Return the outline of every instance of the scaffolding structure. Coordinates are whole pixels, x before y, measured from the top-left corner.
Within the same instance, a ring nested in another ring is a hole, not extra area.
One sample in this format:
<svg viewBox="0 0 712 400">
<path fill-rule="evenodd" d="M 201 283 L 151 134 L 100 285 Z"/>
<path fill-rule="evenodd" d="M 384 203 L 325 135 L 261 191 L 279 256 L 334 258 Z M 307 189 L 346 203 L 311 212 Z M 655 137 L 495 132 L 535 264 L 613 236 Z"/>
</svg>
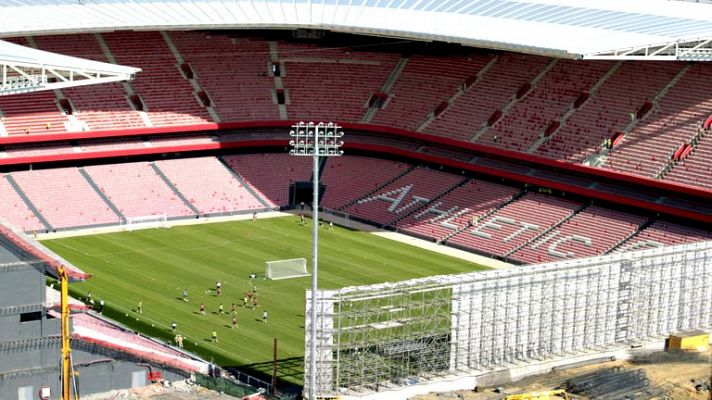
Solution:
<svg viewBox="0 0 712 400">
<path fill-rule="evenodd" d="M 527 363 L 613 349 L 657 339 L 676 331 L 712 329 L 712 242 L 691 244 L 524 267 L 456 275 L 436 276 L 399 282 L 319 291 L 317 298 L 317 394 L 323 396 L 390 389 L 447 375 L 471 375 Z M 307 318 L 307 333 L 312 319 Z M 311 307 L 307 293 L 307 311 Z"/>
</svg>

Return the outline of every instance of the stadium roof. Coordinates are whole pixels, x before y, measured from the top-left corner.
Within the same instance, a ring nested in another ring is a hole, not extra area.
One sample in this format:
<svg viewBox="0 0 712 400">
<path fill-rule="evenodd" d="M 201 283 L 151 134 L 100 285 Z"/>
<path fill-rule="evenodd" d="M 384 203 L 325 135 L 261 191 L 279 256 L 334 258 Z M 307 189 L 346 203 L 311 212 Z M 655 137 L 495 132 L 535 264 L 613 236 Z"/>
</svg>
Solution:
<svg viewBox="0 0 712 400">
<path fill-rule="evenodd" d="M 139 72 L 139 68 L 128 67 L 107 63 L 93 61 L 39 50 L 3 41 L 0 41 L 0 95 L 4 95 L 44 90 L 59 89 L 68 87 L 119 81 L 132 79 L 135 74 Z"/>
<path fill-rule="evenodd" d="M 609 58 L 712 59 L 712 5 L 667 0 L 497 0 L 134 0 L 5 0 L 0 5 L 0 37 L 85 32 L 101 32 L 118 30 L 205 29 L 248 29 L 252 28 L 289 29 L 296 28 L 319 29 L 421 40 L 436 40 L 460 43 L 473 46 L 573 58 Z"/>
</svg>

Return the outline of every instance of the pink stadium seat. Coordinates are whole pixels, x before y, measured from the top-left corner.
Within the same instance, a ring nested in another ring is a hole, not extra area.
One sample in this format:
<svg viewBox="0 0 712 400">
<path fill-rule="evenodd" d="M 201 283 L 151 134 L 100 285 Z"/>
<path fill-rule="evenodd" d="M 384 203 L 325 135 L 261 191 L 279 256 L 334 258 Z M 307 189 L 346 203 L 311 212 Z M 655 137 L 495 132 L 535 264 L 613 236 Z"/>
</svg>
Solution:
<svg viewBox="0 0 712 400">
<path fill-rule="evenodd" d="M 420 209 L 440 195 L 453 188 L 459 183 L 463 181 L 463 177 L 426 168 L 416 168 L 389 184 L 344 209 L 348 213 L 379 224 L 387 225 Z"/>
<path fill-rule="evenodd" d="M 635 128 L 625 136 L 623 143 L 614 149 L 607 159 L 606 166 L 612 169 L 651 177 L 655 177 L 667 164 L 670 160 L 670 156 L 678 144 L 688 142 L 697 132 L 700 127 L 701 123 L 712 109 L 712 99 L 707 95 L 709 91 L 706 85 L 712 78 L 712 70 L 701 63 L 695 63 L 661 100 L 650 116 L 639 122 Z M 655 156 L 655 160 L 651 160 L 649 156 Z"/>
<path fill-rule="evenodd" d="M 488 120 L 495 111 L 500 110 L 522 85 L 532 80 L 546 65 L 551 60 L 544 57 L 505 53 L 498 56 L 493 66 L 485 72 L 479 80 L 459 97 L 455 101 L 453 105 L 426 127 L 425 132 L 458 139 L 467 140 Z"/>
<path fill-rule="evenodd" d="M 514 260 L 526 263 L 537 263 L 592 256 L 606 253 L 634 233 L 645 222 L 645 218 L 595 206 L 591 206 L 580 212 L 573 217 L 523 248 L 513 253 L 510 257 Z"/>
<path fill-rule="evenodd" d="M 399 230 L 409 233 L 430 238 L 439 241 L 452 234 L 468 226 L 474 218 L 479 218 L 510 200 L 519 191 L 514 188 L 475 179 L 471 179 L 465 184 L 457 188 L 396 224 Z"/>
<path fill-rule="evenodd" d="M 379 91 L 398 61 L 398 55 L 393 53 L 356 51 L 346 48 L 323 48 L 312 45 L 283 42 L 279 42 L 278 49 L 280 61 L 284 66 L 282 78 L 288 94 L 287 111 L 290 119 L 314 121 L 358 122 L 367 111 L 366 105 L 372 93 Z"/>
<path fill-rule="evenodd" d="M 194 73 L 194 77 L 209 97 L 213 106 L 223 121 L 272 120 L 280 119 L 276 102 L 273 98 L 274 82 L 272 77 L 268 75 L 269 48 L 266 40 L 205 34 L 197 32 L 170 32 L 170 36 L 189 67 Z M 226 85 L 226 78 L 230 83 Z"/>
<path fill-rule="evenodd" d="M 444 57 L 416 55 L 409 57 L 408 62 L 393 86 L 391 92 L 391 97 L 383 109 L 378 111 L 372 121 L 374 123 L 401 127 L 411 130 L 416 130 L 425 121 L 428 114 L 434 112 L 440 103 L 452 97 L 469 76 L 477 73 L 492 57 L 488 55 L 458 56 L 450 56 Z"/>
<path fill-rule="evenodd" d="M 23 231 L 43 231 L 45 227 L 29 208 L 4 176 L 0 177 L 0 204 L 3 204 L 0 208 L 0 218 L 17 228 Z"/>
<path fill-rule="evenodd" d="M 64 228 L 93 225 L 116 224 L 120 223 L 120 219 L 100 197 L 81 174 L 77 168 L 59 168 L 55 169 L 15 172 L 11 175 L 40 213 L 49 223 L 54 228 Z"/>
<path fill-rule="evenodd" d="M 265 208 L 232 173 L 215 157 L 196 158 L 160 161 L 155 162 L 163 172 L 192 205 L 204 215 L 215 214 L 228 214 L 233 212 L 260 209 Z"/>
<path fill-rule="evenodd" d="M 185 217 L 195 215 L 168 186 L 148 163 L 144 162 L 133 163 L 91 166 L 84 168 L 96 184 L 125 217 L 138 217 L 143 216 L 165 214 L 169 217 Z"/>
<path fill-rule="evenodd" d="M 321 175 L 321 182 L 327 186 L 321 200 L 321 206 L 332 209 L 337 209 L 351 202 L 364 196 L 390 180 L 407 171 L 409 164 L 388 160 L 356 156 L 343 156 L 328 161 Z"/>
<path fill-rule="evenodd" d="M 623 129 L 632 119 L 642 104 L 655 97 L 659 90 L 666 86 L 682 67 L 682 63 L 652 62 L 624 62 L 603 84 L 595 94 L 569 118 L 549 142 L 538 148 L 537 153 L 546 157 L 579 163 L 598 150 L 604 139 L 612 137 L 616 131 Z"/>
<path fill-rule="evenodd" d="M 119 64 L 142 68 L 143 70 L 130 84 L 146 106 L 148 115 L 154 126 L 185 125 L 209 122 L 213 122 L 207 111 L 199 102 L 189 81 L 183 78 L 179 69 L 176 59 L 169 49 L 164 39 L 159 32 L 118 32 L 101 34 Z"/>
<path fill-rule="evenodd" d="M 572 215 L 581 204 L 537 193 L 528 193 L 519 199 L 503 207 L 493 214 L 481 220 L 474 221 L 473 227 L 469 228 L 448 240 L 448 242 L 462 247 L 502 257 L 522 246 L 544 233 L 549 229 Z"/>
<path fill-rule="evenodd" d="M 89 130 L 103 130 L 110 129 L 144 127 L 145 125 L 136 111 L 132 110 L 128 103 L 126 94 L 120 83 L 107 83 L 105 84 L 62 89 L 64 94 L 76 108 L 74 115 L 80 120 L 86 123 Z M 86 34 L 82 35 L 37 36 L 35 39 L 40 49 L 103 62 L 108 61 L 94 35 Z"/>
<path fill-rule="evenodd" d="M 271 208 L 288 205 L 289 200 L 289 184 L 296 181 L 307 181 L 311 180 L 312 162 L 312 157 L 296 157 L 283 153 L 277 154 L 252 154 L 229 156 L 224 157 L 226 164 L 241 176 L 245 182 L 255 188 L 257 194 L 267 201 Z"/>
</svg>

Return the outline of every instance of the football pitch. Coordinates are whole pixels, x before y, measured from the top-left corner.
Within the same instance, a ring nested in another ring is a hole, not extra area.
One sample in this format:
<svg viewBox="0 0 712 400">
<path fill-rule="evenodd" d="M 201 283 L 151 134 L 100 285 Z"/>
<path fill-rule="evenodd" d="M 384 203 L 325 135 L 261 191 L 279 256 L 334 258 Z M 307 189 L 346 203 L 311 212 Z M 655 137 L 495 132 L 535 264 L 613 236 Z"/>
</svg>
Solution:
<svg viewBox="0 0 712 400">
<path fill-rule="evenodd" d="M 70 289 L 73 296 L 84 298 L 89 290 L 94 299 L 106 301 L 105 315 L 146 334 L 168 341 L 175 337 L 170 326 L 175 320 L 178 332 L 185 336 L 184 348 L 225 367 L 234 367 L 264 378 L 271 376 L 274 338 L 278 339 L 278 377 L 285 382 L 301 385 L 303 375 L 305 290 L 311 287 L 311 276 L 274 281 L 263 279 L 265 261 L 306 257 L 311 273 L 312 225 L 303 226 L 295 216 L 269 219 L 203 224 L 75 237 L 43 241 L 45 245 L 94 277 L 85 282 L 73 284 Z M 328 289 L 437 275 L 485 270 L 482 266 L 366 233 L 335 226 L 333 230 L 321 229 L 319 237 L 319 288 Z M 242 299 L 255 283 L 259 304 L 256 309 L 242 306 Z M 231 303 L 237 303 L 238 329 L 231 329 Z M 214 291 L 216 281 L 222 282 L 222 293 L 218 297 Z M 211 331 L 217 331 L 219 343 L 211 343 Z M 269 315 L 267 323 L 262 322 L 262 313 L 265 309 Z M 188 290 L 188 303 L 182 300 L 182 290 Z M 202 316 L 198 308 L 203 302 L 207 313 Z M 143 306 L 143 314 L 136 313 L 139 301 Z M 220 302 L 224 308 L 225 314 L 218 313 Z M 249 280 L 252 273 L 258 274 L 257 280 Z"/>
</svg>

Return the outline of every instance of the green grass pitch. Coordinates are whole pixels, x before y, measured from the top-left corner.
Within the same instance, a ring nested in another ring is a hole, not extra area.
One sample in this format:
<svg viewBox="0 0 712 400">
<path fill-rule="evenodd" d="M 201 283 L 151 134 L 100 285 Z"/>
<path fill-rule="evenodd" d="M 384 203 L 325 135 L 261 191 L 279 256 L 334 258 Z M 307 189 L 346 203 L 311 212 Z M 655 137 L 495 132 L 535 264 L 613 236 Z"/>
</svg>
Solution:
<svg viewBox="0 0 712 400">
<path fill-rule="evenodd" d="M 186 337 L 185 348 L 224 366 L 235 367 L 263 377 L 271 376 L 273 339 L 278 338 L 278 376 L 285 382 L 301 385 L 303 374 L 305 290 L 311 287 L 311 277 L 272 281 L 259 278 L 253 281 L 257 288 L 259 307 L 255 310 L 238 306 L 238 329 L 231 330 L 230 308 L 233 302 L 240 304 L 250 285 L 249 274 L 256 273 L 264 275 L 264 261 L 305 257 L 311 272 L 312 226 L 301 226 L 296 216 L 263 220 L 205 224 L 76 237 L 45 241 L 45 245 L 93 276 L 87 282 L 72 284 L 71 291 L 75 297 L 84 297 L 88 290 L 96 300 L 103 298 L 106 303 L 105 315 L 152 336 L 172 341 L 171 322 L 177 322 L 177 331 Z M 331 231 L 321 228 L 319 238 L 319 287 L 334 289 L 346 286 L 369 284 L 435 275 L 484 270 L 482 266 L 362 232 L 336 227 Z M 218 298 L 212 290 L 218 280 L 222 282 L 222 294 Z M 218 333 L 219 344 L 211 343 L 210 338 L 213 329 Z M 263 310 L 268 310 L 270 320 L 265 324 L 261 319 Z M 189 291 L 189 303 L 181 299 L 182 289 Z M 198 313 L 201 301 L 206 304 L 206 316 Z M 143 315 L 136 312 L 139 301 L 143 301 Z M 218 314 L 219 302 L 224 304 L 225 314 Z"/>
</svg>

